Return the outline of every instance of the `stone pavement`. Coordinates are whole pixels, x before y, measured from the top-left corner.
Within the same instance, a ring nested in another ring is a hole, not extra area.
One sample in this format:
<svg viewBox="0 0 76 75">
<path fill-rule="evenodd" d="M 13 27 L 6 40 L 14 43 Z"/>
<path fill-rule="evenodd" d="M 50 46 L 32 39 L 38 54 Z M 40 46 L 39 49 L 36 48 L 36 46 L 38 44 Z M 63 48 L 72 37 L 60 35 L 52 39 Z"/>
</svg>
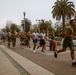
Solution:
<svg viewBox="0 0 76 75">
<path fill-rule="evenodd" d="M 20 75 L 20 73 L 18 71 L 11 63 L 8 59 L 7 57 L 6 59 L 6 57 L 1 51 L 0 49 L 0 75 Z"/>
<path fill-rule="evenodd" d="M 31 61 L 19 55 L 20 55 L 5 47 L 5 46 L 2 45 L 0 46 L 1 49 L 0 50 L 1 59 L 2 59 L 2 61 L 0 61 L 0 67 L 1 67 L 0 69 L 2 69 L 0 70 L 0 75 L 56 75 L 45 69 L 40 66 L 30 61 Z M 2 63 L 2 62 L 5 62 L 5 63 Z M 2 67 L 5 67 L 5 68 L 2 68 Z M 5 60 L 6 58 L 7 60 Z M 3 57 L 5 57 L 3 58 Z M 8 59 L 10 59 L 8 60 Z M 9 61 L 9 60 L 11 60 Z M 4 66 L 4 65 L 6 65 Z M 2 51 L 2 52 L 1 51 Z M 4 60 L 5 60 L 5 61 Z M 2 64 L 1 63 L 2 63 Z M 6 63 L 6 64 L 5 64 Z"/>
<path fill-rule="evenodd" d="M 76 67 L 72 67 L 71 63 L 70 52 L 68 49 L 66 52 L 59 54 L 57 59 L 55 59 L 53 55 L 53 51 L 49 51 L 49 50 L 48 46 L 46 51 L 44 52 L 46 53 L 42 53 L 41 51 L 41 48 L 37 49 L 36 48 L 36 53 L 34 53 L 36 54 L 32 53 L 32 46 L 31 48 L 23 47 L 23 50 L 19 45 L 18 43 L 16 46 L 16 48 L 11 47 L 9 51 L 8 52 L 12 50 L 12 52 L 13 50 L 12 54 L 15 54 L 13 53 L 14 51 L 15 52 L 25 58 L 26 58 L 34 63 L 39 66 L 41 66 L 41 68 L 42 68 L 48 71 L 48 72 L 52 72 L 52 74 L 59 75 L 76 75 Z M 18 61 L 20 57 L 18 58 L 16 58 L 16 61 L 18 59 Z M 44 75 L 46 74 L 41 74 L 41 73 L 38 75 Z M 23 66 L 23 68 L 25 64 L 24 62 Z M 36 66 L 34 66 L 35 68 L 33 69 L 36 69 Z M 4 51 L 6 49 L 5 47 Z M 13 59 L 15 57 L 14 55 Z M 34 74 L 37 75 L 37 74 L 38 73 Z M 47 73 L 46 75 L 48 75 Z M 76 55 L 76 52 L 75 53 Z M 31 69 L 31 66 L 30 67 Z M 32 69 L 31 70 L 32 72 Z"/>
</svg>

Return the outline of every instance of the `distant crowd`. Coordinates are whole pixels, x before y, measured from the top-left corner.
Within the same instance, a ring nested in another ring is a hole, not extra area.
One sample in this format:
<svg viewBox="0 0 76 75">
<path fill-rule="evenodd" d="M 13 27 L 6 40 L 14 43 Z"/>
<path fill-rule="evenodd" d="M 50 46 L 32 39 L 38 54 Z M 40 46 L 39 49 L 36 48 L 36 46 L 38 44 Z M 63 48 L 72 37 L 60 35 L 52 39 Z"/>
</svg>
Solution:
<svg viewBox="0 0 76 75">
<path fill-rule="evenodd" d="M 10 31 L 5 34 L 2 34 L 1 37 L 2 42 L 5 43 L 7 40 L 7 45 L 9 49 L 10 47 L 11 43 L 14 48 L 16 47 L 16 41 L 17 43 L 16 38 L 20 39 L 20 45 L 22 49 L 25 45 L 26 46 L 29 48 L 31 48 L 30 41 L 32 38 L 33 46 L 33 53 L 35 53 L 35 49 L 37 48 L 38 49 L 40 47 L 42 47 L 42 50 L 40 51 L 44 52 L 46 49 L 46 41 L 49 41 L 49 46 L 50 50 L 54 50 L 53 51 L 57 48 L 57 43 L 54 38 L 55 37 L 55 33 L 53 30 L 49 36 L 49 38 L 46 37 L 45 30 L 42 30 L 41 33 L 38 33 L 38 29 L 37 31 L 36 27 L 31 35 L 30 31 L 26 33 L 24 32 L 20 32 L 20 34 L 18 34 L 15 30 L 12 34 Z M 38 43 L 40 44 L 37 44 Z"/>
</svg>

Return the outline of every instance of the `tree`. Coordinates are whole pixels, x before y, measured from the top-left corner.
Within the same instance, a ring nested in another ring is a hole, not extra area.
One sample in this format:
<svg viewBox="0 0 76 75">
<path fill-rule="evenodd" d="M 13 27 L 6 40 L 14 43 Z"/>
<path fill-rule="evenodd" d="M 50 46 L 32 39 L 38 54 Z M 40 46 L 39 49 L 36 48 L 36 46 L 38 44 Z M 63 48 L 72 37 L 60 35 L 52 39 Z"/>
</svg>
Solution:
<svg viewBox="0 0 76 75">
<path fill-rule="evenodd" d="M 75 17 L 74 18 L 76 22 L 76 11 L 75 13 Z"/>
<path fill-rule="evenodd" d="M 10 29 L 7 25 L 6 27 L 6 32 L 9 32 L 10 30 Z"/>
<path fill-rule="evenodd" d="M 42 20 L 39 21 L 39 27 L 40 31 L 44 29 L 47 35 L 48 31 L 50 33 L 53 29 L 51 25 L 53 23 L 49 21 L 46 21 L 42 19 Z"/>
<path fill-rule="evenodd" d="M 62 30 L 62 34 L 64 34 L 65 23 L 65 19 L 71 19 L 72 15 L 73 17 L 75 13 L 74 7 L 75 9 L 73 2 L 66 0 L 58 0 L 53 4 L 55 5 L 51 8 L 53 8 L 52 13 L 53 14 L 53 18 L 56 18 L 56 20 L 61 20 L 62 18 L 62 26 L 63 24 L 62 28 L 63 26 Z"/>
<path fill-rule="evenodd" d="M 20 30 L 17 25 L 13 23 L 14 24 L 11 24 L 10 30 L 13 34 L 14 31 L 20 32 Z"/>
<path fill-rule="evenodd" d="M 4 28 L 0 30 L 3 32 L 6 32 L 6 29 Z"/>
<path fill-rule="evenodd" d="M 39 21 L 39 25 L 40 31 L 43 29 L 46 31 L 47 26 L 45 24 L 45 19 L 44 21 L 43 19 Z"/>
<path fill-rule="evenodd" d="M 31 20 L 27 19 L 25 19 L 25 29 L 26 33 L 30 30 Z M 24 31 L 24 20 L 21 21 L 21 25 L 23 28 Z"/>
</svg>

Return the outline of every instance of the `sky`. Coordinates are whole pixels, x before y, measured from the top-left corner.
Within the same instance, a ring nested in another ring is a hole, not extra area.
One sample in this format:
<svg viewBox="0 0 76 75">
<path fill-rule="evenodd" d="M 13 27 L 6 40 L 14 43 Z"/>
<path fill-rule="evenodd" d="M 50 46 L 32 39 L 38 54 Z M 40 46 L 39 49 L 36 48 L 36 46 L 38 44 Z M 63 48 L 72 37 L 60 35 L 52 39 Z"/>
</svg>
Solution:
<svg viewBox="0 0 76 75">
<path fill-rule="evenodd" d="M 36 19 L 40 20 L 38 19 L 51 20 L 53 23 L 57 21 L 56 20 L 52 18 L 52 12 L 51 14 L 52 10 L 52 6 L 55 4 L 53 3 L 57 0 L 0 0 L 0 29 L 5 27 L 6 26 L 6 22 L 9 21 L 13 21 L 11 22 L 18 24 L 16 25 L 20 25 L 21 24 L 21 20 L 22 20 L 24 16 L 23 17 L 23 12 L 26 12 L 25 18 L 27 18 L 31 20 L 32 24 L 38 23 L 36 21 Z M 76 5 L 76 0 L 69 0 L 75 3 L 73 4 Z"/>
</svg>

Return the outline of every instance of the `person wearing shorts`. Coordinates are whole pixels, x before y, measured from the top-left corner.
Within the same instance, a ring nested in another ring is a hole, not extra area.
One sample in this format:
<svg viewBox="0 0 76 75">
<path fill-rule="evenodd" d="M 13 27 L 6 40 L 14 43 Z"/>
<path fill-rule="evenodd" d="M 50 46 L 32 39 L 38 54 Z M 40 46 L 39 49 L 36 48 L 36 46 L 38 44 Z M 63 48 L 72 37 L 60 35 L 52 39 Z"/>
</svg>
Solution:
<svg viewBox="0 0 76 75">
<path fill-rule="evenodd" d="M 46 51 L 46 44 L 45 40 L 46 42 L 45 31 L 43 29 L 40 35 L 40 44 L 39 42 L 40 45 L 36 48 L 39 49 L 37 48 L 42 47 L 42 50 L 40 51 L 44 52 L 45 49 Z"/>
<path fill-rule="evenodd" d="M 15 30 L 11 35 L 12 45 L 15 49 L 16 43 L 16 38 L 17 34 L 15 34 Z"/>
<path fill-rule="evenodd" d="M 31 48 L 30 45 L 30 41 L 31 37 L 30 30 L 27 34 L 27 47 Z"/>
<path fill-rule="evenodd" d="M 74 50 L 73 39 L 74 29 L 73 31 L 73 26 L 75 26 L 75 20 L 73 19 L 71 20 L 70 21 L 70 25 L 65 28 L 65 37 L 63 41 L 63 48 L 60 50 L 54 52 L 54 57 L 57 58 L 58 53 L 60 53 L 66 51 L 66 48 L 69 47 L 71 52 L 72 65 L 75 66 L 76 66 L 75 56 L 74 55 Z"/>
<path fill-rule="evenodd" d="M 34 29 L 34 31 L 32 35 L 33 43 L 34 44 L 33 49 L 33 53 L 35 53 L 35 51 L 38 39 L 39 35 L 39 32 L 38 34 L 37 29 Z"/>
<path fill-rule="evenodd" d="M 10 48 L 11 36 L 11 32 L 9 32 L 8 31 L 7 36 L 8 48 Z"/>
<path fill-rule="evenodd" d="M 21 32 L 20 35 L 20 44 L 21 48 L 23 48 L 24 38 L 25 35 L 24 32 Z"/>
</svg>

